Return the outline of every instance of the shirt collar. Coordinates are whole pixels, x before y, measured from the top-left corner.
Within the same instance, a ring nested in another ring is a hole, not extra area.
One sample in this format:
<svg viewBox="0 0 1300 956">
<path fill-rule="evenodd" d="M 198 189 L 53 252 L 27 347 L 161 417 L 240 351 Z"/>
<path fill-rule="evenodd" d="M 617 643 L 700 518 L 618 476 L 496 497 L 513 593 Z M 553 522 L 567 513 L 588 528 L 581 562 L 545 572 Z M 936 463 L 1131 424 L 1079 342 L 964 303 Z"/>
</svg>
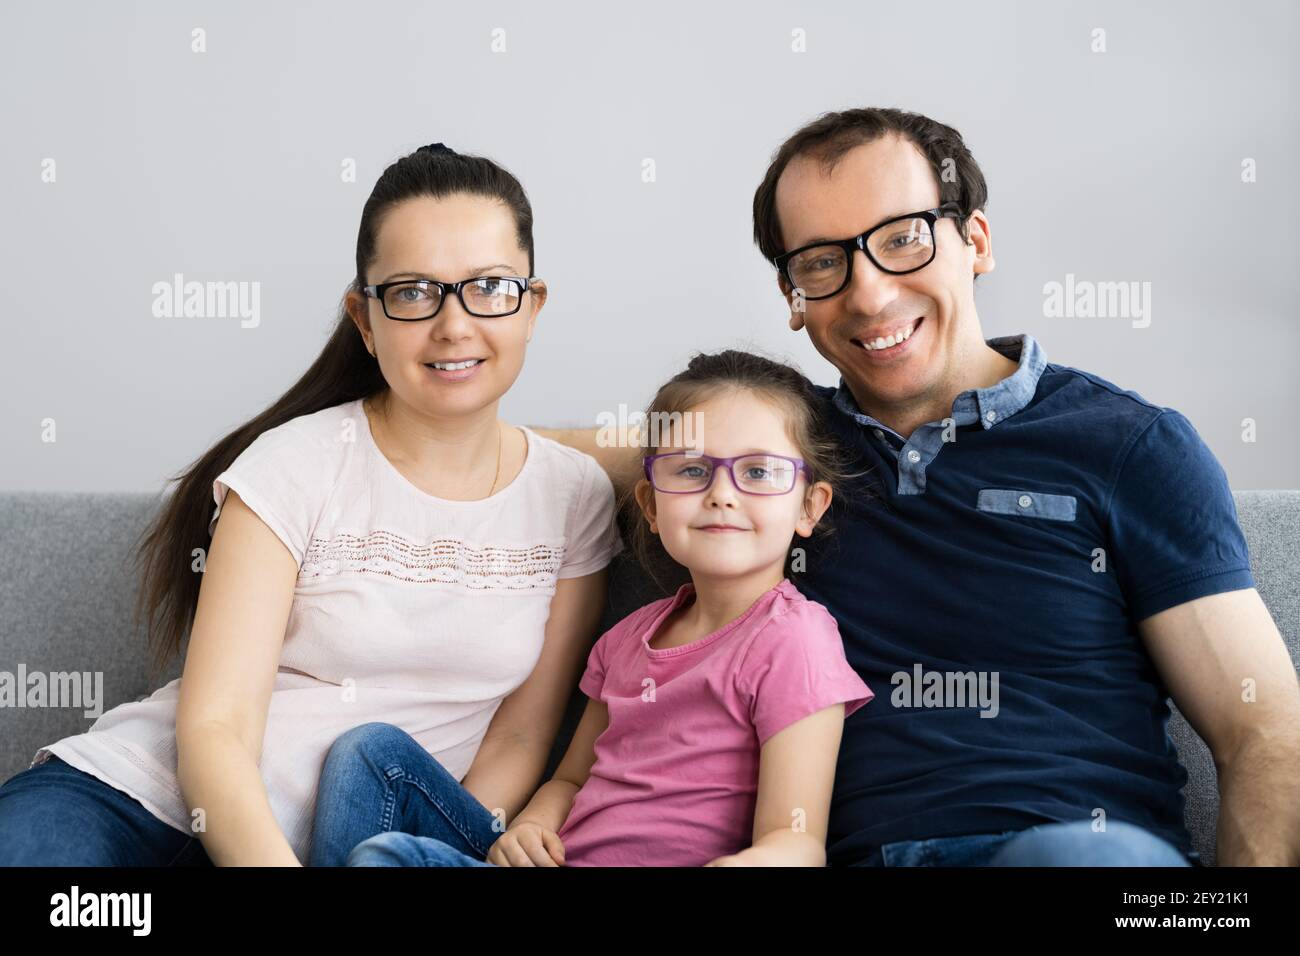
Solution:
<svg viewBox="0 0 1300 956">
<path fill-rule="evenodd" d="M 961 423 L 964 417 L 957 414 L 964 407 L 969 408 L 973 400 L 979 423 L 987 429 L 1010 417 L 1025 407 L 1036 392 L 1038 381 L 1047 364 L 1045 352 L 1029 333 L 986 339 L 986 344 L 1018 363 L 1017 371 L 987 388 L 967 390 L 959 394 L 953 403 L 954 419 Z M 832 398 L 833 405 L 861 423 L 875 427 L 888 427 L 861 411 L 842 375 Z"/>
</svg>

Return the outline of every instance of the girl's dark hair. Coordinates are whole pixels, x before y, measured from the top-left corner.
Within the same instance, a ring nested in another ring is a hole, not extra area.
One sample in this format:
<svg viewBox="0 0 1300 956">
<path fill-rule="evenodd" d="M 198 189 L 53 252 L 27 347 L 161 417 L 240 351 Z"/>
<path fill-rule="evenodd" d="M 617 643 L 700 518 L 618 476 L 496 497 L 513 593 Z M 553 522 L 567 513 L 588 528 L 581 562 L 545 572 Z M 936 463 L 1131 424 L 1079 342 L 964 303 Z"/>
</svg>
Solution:
<svg viewBox="0 0 1300 956">
<path fill-rule="evenodd" d="M 135 609 L 137 628 L 144 617 L 156 667 L 161 668 L 180 650 L 193 622 L 202 576 L 191 569 L 192 551 L 209 546 L 208 528 L 214 509 L 212 483 L 259 435 L 292 419 L 381 392 L 388 386 L 346 308 L 347 292 L 360 293 L 376 254 L 376 239 L 384 219 L 399 203 L 412 198 L 467 194 L 489 198 L 504 204 L 513 216 L 519 248 L 528 256 L 529 275 L 535 274 L 532 208 L 522 186 L 512 174 L 488 158 L 457 153 L 440 142 L 422 147 L 389 165 L 378 179 L 362 211 L 356 247 L 356 272 L 341 301 L 337 321 L 321 353 L 296 383 L 263 412 L 225 436 L 184 471 L 168 480 L 178 485 L 136 543 L 136 559 L 141 582 Z"/>
<path fill-rule="evenodd" d="M 806 377 L 794 366 L 748 351 L 726 350 L 710 354 L 699 353 L 692 357 L 686 369 L 661 386 L 647 408 L 643 433 L 646 455 L 655 453 L 654 439 L 668 430 L 655 428 L 652 423 L 672 420 L 702 403 L 734 391 L 749 391 L 778 408 L 783 414 L 788 437 L 812 471 L 812 482 L 825 481 L 831 486 L 833 498 L 847 493 L 849 481 L 866 473 L 851 471 L 840 445 L 826 429 L 820 412 L 821 400 Z M 652 532 L 635 499 L 636 482 L 622 494 L 618 507 L 628 527 L 632 554 L 663 592 L 671 593 L 689 577 L 688 572 L 668 554 L 658 536 Z M 814 529 L 814 536 L 833 533 L 826 510 Z M 792 548 L 785 559 L 784 574 L 789 577 L 794 556 Z"/>
</svg>

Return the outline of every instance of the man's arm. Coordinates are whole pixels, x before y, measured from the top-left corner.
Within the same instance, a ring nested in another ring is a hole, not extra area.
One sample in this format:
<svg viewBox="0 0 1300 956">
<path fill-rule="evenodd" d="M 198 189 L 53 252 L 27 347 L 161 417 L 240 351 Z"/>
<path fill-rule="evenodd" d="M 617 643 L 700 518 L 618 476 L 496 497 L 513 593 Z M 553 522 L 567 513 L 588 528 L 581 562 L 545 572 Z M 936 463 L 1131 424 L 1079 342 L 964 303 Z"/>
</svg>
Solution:
<svg viewBox="0 0 1300 956">
<path fill-rule="evenodd" d="M 622 500 L 623 495 L 633 487 L 642 474 L 642 457 L 645 453 L 640 444 L 640 434 L 636 427 L 619 426 L 616 438 L 610 429 L 596 428 L 570 428 L 556 429 L 529 425 L 531 429 L 538 434 L 574 448 L 591 456 L 601 465 L 610 477 L 617 499 Z"/>
<path fill-rule="evenodd" d="M 1300 865 L 1300 685 L 1287 649 L 1265 605 L 1253 587 L 1204 596 L 1161 611 L 1140 622 L 1139 632 L 1176 705 L 1214 754 L 1221 800 L 1217 831 L 1217 853 L 1219 865 Z"/>
</svg>

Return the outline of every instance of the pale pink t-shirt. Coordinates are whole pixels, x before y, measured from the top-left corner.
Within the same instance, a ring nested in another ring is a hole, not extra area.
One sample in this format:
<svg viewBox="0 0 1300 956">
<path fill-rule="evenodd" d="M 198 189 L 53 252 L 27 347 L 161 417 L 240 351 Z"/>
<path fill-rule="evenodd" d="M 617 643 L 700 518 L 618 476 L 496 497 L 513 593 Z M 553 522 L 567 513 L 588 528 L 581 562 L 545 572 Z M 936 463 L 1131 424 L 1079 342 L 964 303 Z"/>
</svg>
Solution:
<svg viewBox="0 0 1300 956">
<path fill-rule="evenodd" d="M 282 541 L 300 566 L 266 721 L 260 768 L 272 811 L 299 860 L 307 861 L 318 777 L 329 747 L 342 732 L 366 722 L 383 721 L 405 729 L 458 780 L 463 779 L 502 700 L 526 680 L 540 655 L 557 579 L 587 575 L 604 567 L 623 546 L 615 523 L 613 486 L 596 459 L 524 428 L 529 451 L 519 475 L 489 498 L 465 502 L 438 498 L 417 489 L 377 448 L 359 399 L 293 419 L 260 435 L 215 481 L 211 533 L 228 489 L 233 489 Z M 176 679 L 141 701 L 124 703 L 102 715 L 89 730 L 40 748 L 33 765 L 53 755 L 129 794 L 171 826 L 190 833 L 190 816 L 176 779 L 175 715 L 181 680 Z"/>
<path fill-rule="evenodd" d="M 566 866 L 698 866 L 751 846 L 761 746 L 772 736 L 800 719 L 843 701 L 847 718 L 874 696 L 847 662 L 837 624 L 825 607 L 806 598 L 785 578 L 736 619 L 715 632 L 686 645 L 655 650 L 648 643 L 671 612 L 695 599 L 693 584 L 684 584 L 676 593 L 633 612 L 600 637 L 591 653 L 579 688 L 608 707 L 610 725 L 594 742 L 595 763 L 558 835 L 565 846 Z"/>
</svg>

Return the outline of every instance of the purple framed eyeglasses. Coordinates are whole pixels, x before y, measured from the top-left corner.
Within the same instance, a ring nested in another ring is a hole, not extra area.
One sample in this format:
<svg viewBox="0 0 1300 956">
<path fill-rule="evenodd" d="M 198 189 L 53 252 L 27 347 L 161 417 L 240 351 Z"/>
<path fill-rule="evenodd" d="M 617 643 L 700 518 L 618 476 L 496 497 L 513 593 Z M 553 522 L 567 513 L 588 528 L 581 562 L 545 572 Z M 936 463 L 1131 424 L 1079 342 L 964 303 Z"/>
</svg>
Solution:
<svg viewBox="0 0 1300 956">
<path fill-rule="evenodd" d="M 733 486 L 744 493 L 758 495 L 779 495 L 789 493 L 795 486 L 798 474 L 803 473 L 811 482 L 812 470 L 802 459 L 766 453 L 754 453 L 726 458 L 717 457 L 694 452 L 681 451 L 643 456 L 645 476 L 656 491 L 671 494 L 686 494 L 702 492 L 710 487 L 720 467 L 730 470 Z"/>
</svg>

